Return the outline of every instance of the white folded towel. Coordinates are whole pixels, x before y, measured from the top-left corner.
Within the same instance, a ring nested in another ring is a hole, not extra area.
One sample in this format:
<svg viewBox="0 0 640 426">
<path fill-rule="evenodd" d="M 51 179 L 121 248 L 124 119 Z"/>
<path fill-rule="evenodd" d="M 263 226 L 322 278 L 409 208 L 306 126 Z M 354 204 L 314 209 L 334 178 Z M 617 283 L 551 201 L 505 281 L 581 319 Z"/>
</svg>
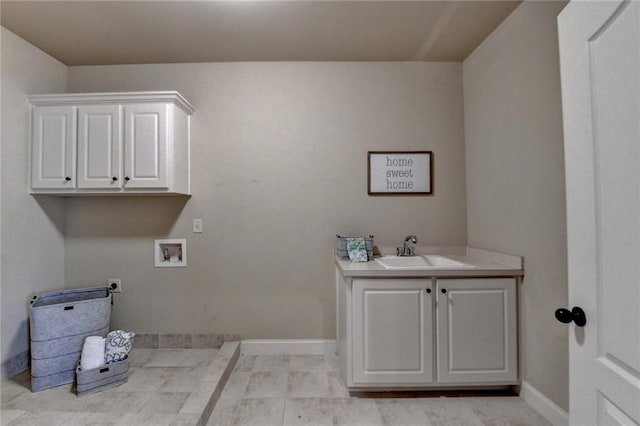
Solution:
<svg viewBox="0 0 640 426">
<path fill-rule="evenodd" d="M 89 370 L 97 368 L 105 364 L 105 338 L 98 336 L 90 336 L 85 339 L 82 350 L 80 364 L 81 370 Z"/>
</svg>

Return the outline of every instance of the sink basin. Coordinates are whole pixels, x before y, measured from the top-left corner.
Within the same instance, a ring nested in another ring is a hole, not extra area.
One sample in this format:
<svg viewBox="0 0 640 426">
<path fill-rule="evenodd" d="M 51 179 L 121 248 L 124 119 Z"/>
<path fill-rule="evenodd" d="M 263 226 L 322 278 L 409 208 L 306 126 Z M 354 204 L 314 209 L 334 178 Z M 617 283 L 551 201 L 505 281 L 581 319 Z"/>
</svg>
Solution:
<svg viewBox="0 0 640 426">
<path fill-rule="evenodd" d="M 470 269 L 475 268 L 475 266 L 455 260 L 439 255 L 424 255 L 420 256 L 384 256 L 374 260 L 387 269 Z"/>
<path fill-rule="evenodd" d="M 475 266 L 443 256 L 437 255 L 425 255 L 424 258 L 431 264 L 433 268 L 452 269 L 464 269 L 475 268 Z"/>
<path fill-rule="evenodd" d="M 420 269 L 427 268 L 431 266 L 424 257 L 420 256 L 411 256 L 407 257 L 397 256 L 386 256 L 379 258 L 374 259 L 383 266 L 388 269 Z"/>
</svg>

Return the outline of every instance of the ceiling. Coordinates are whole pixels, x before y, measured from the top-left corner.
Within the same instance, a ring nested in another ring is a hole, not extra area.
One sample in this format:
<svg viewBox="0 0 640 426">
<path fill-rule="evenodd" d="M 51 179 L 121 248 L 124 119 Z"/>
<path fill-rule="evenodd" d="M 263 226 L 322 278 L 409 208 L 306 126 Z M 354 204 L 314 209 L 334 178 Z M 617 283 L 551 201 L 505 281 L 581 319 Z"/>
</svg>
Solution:
<svg viewBox="0 0 640 426">
<path fill-rule="evenodd" d="M 86 65 L 250 61 L 462 61 L 517 7 L 521 1 L 389 1 L 273 0 L 143 1 L 2 1 L 0 5 L 1 25 L 8 29 L 69 66 Z"/>
</svg>

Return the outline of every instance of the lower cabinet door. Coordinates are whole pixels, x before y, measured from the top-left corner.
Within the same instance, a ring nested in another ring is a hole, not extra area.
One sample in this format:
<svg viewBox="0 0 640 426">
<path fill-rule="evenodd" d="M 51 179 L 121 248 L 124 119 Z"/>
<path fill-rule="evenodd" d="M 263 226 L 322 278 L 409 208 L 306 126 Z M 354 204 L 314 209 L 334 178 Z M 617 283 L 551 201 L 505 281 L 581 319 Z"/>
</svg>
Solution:
<svg viewBox="0 0 640 426">
<path fill-rule="evenodd" d="M 470 383 L 503 384 L 518 383 L 517 359 L 516 281 L 512 278 L 474 278 L 472 279 L 438 279 L 436 283 L 437 305 L 437 345 L 438 349 L 437 376 L 438 383 Z"/>
<path fill-rule="evenodd" d="M 433 368 L 434 363 L 433 330 L 433 300 L 432 281 L 428 279 L 353 279 L 353 384 L 422 385 L 432 383 L 434 379 Z"/>
</svg>

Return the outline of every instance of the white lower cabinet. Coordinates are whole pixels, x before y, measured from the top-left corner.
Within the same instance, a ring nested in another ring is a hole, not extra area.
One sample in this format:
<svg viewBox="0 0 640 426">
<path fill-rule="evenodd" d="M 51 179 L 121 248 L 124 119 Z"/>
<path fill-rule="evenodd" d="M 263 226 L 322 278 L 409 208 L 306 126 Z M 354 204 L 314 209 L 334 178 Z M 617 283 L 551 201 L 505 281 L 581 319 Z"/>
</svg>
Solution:
<svg viewBox="0 0 640 426">
<path fill-rule="evenodd" d="M 347 335 L 340 349 L 351 353 L 339 355 L 345 360 L 343 371 L 349 388 L 428 388 L 466 386 L 497 386 L 518 384 L 516 278 L 504 278 L 463 278 L 459 279 L 421 278 L 355 278 L 342 281 L 346 288 L 337 295 L 347 298 L 338 321 Z"/>
<path fill-rule="evenodd" d="M 360 383 L 409 383 L 416 384 L 433 382 L 433 310 L 431 280 L 421 279 L 388 280 L 384 279 L 360 279 L 353 282 L 353 352 L 354 356 L 353 381 Z"/>
<path fill-rule="evenodd" d="M 518 377 L 517 364 L 517 339 L 516 294 L 515 280 L 510 278 L 476 278 L 472 279 L 436 279 L 437 309 L 437 375 L 439 383 L 515 383 Z"/>
</svg>

